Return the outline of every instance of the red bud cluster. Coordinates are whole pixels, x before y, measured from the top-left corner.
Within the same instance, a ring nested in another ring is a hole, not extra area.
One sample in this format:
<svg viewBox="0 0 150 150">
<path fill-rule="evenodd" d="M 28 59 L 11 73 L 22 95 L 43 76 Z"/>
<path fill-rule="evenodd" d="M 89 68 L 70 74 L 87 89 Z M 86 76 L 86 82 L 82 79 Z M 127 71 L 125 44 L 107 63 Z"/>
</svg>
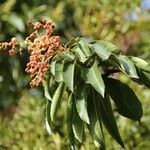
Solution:
<svg viewBox="0 0 150 150">
<path fill-rule="evenodd" d="M 22 45 L 27 46 L 29 54 L 30 54 L 29 61 L 27 64 L 25 72 L 26 71 L 30 76 L 32 81 L 30 82 L 31 87 L 35 87 L 39 85 L 43 81 L 45 74 L 47 71 L 49 66 L 49 62 L 52 57 L 57 53 L 63 49 L 62 45 L 60 43 L 60 37 L 58 36 L 52 36 L 52 34 L 54 30 L 54 26 L 52 22 L 48 22 L 44 20 L 45 21 L 43 21 L 32 23 L 33 29 L 34 29 L 32 33 L 27 37 Z M 7 48 L 11 49 L 9 51 L 9 53 L 11 56 L 15 53 L 14 49 L 18 42 L 15 37 L 10 40 L 12 41 L 8 43 L 6 42 L 4 43 L 0 43 L 0 50 L 1 48 L 4 52 Z M 42 29 L 42 35 L 40 32 Z"/>
<path fill-rule="evenodd" d="M 2 51 L 6 51 L 8 48 L 9 50 L 10 57 L 11 56 L 15 55 L 15 48 L 18 44 L 18 42 L 16 38 L 12 38 L 10 42 L 9 43 L 5 42 L 4 43 L 0 43 L 0 48 Z"/>
</svg>

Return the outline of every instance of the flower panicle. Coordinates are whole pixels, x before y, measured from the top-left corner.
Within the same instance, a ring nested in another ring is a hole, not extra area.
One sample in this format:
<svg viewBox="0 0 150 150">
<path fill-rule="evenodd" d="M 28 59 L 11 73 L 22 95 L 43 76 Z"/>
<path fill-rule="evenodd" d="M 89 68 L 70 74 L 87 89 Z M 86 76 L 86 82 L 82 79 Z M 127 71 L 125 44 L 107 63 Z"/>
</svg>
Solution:
<svg viewBox="0 0 150 150">
<path fill-rule="evenodd" d="M 44 20 L 43 21 L 39 21 L 31 24 L 33 28 L 33 32 L 27 37 L 26 38 L 23 43 L 19 43 L 17 39 L 16 38 L 12 38 L 10 42 L 8 42 L 0 43 L 0 50 L 4 51 L 5 52 L 8 48 L 9 50 L 10 57 L 11 56 L 15 55 L 19 44 L 19 50 L 17 51 L 22 51 L 20 50 L 24 48 L 22 47 L 26 47 L 28 48 L 29 58 L 29 62 L 27 63 L 25 71 L 28 73 L 31 79 L 30 85 L 32 86 L 30 87 L 36 87 L 40 85 L 43 82 L 45 74 L 47 73 L 49 66 L 50 68 L 49 62 L 52 57 L 60 51 L 64 50 L 63 46 L 60 43 L 60 37 L 58 36 L 53 36 L 52 34 L 54 31 L 55 27 L 52 22 Z M 42 30 L 42 33 L 39 32 Z"/>
</svg>

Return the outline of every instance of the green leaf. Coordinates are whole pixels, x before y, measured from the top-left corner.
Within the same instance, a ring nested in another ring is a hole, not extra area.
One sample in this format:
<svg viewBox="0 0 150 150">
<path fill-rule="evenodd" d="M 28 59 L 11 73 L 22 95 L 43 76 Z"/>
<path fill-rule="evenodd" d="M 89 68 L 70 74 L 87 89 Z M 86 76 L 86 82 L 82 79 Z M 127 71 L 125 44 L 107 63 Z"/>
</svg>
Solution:
<svg viewBox="0 0 150 150">
<path fill-rule="evenodd" d="M 86 57 L 88 57 L 92 55 L 90 51 L 89 46 L 85 39 L 83 38 L 79 38 L 78 45 L 79 47 L 82 51 Z"/>
<path fill-rule="evenodd" d="M 55 64 L 56 66 L 56 61 L 52 61 L 50 65 L 50 70 L 53 76 L 55 76 L 55 66 L 56 68 Z"/>
<path fill-rule="evenodd" d="M 119 56 L 117 56 L 113 54 L 112 54 L 106 62 L 107 65 L 109 66 L 113 66 L 117 68 L 122 71 L 121 69 L 121 65 L 119 60 L 118 57 Z"/>
<path fill-rule="evenodd" d="M 84 128 L 84 124 L 83 119 L 82 121 L 78 114 L 76 108 L 75 104 L 74 106 L 73 104 L 74 109 L 73 107 L 74 111 L 73 109 L 73 121 L 72 125 L 73 131 L 74 134 L 76 139 L 80 142 L 82 143 L 83 139 Z"/>
<path fill-rule="evenodd" d="M 87 87 L 83 86 L 82 82 L 81 84 L 78 85 L 75 91 L 75 100 L 77 111 L 81 119 L 87 123 L 88 125 L 89 123 L 89 119 L 87 111 L 87 101 L 88 91 Z"/>
<path fill-rule="evenodd" d="M 52 98 L 54 94 L 54 93 L 58 87 L 59 83 L 60 82 L 56 82 L 54 76 L 50 75 L 51 76 L 48 84 L 49 88 L 47 89 L 49 89 L 49 93 L 51 97 Z"/>
<path fill-rule="evenodd" d="M 118 47 L 117 47 L 113 44 L 109 42 L 101 40 L 100 41 L 96 41 L 91 43 L 90 46 L 91 48 L 101 59 L 106 60 L 109 58 L 112 53 L 112 52 L 117 53 L 120 51 Z"/>
<path fill-rule="evenodd" d="M 91 124 L 87 124 L 88 129 L 94 141 L 94 144 L 98 147 L 100 147 L 100 149 L 105 150 L 105 143 L 103 134 L 102 125 L 101 119 L 99 113 L 99 108 L 97 108 L 97 104 L 98 100 L 93 96 L 95 96 L 93 92 L 93 91 L 92 89 L 89 93 L 88 100 L 88 112 L 90 123 Z"/>
<path fill-rule="evenodd" d="M 66 62 L 71 62 L 71 63 L 75 60 L 75 56 L 69 51 L 64 51 L 66 52 L 62 52 L 62 54 Z"/>
<path fill-rule="evenodd" d="M 103 123 L 108 131 L 115 140 L 123 147 L 124 147 L 124 144 L 123 143 L 120 135 L 119 132 L 116 121 L 114 117 L 113 111 L 111 105 L 109 97 L 106 93 L 104 99 L 100 94 L 95 91 L 96 92 L 95 96 L 96 94 L 96 98 L 98 102 L 97 101 L 97 105 L 100 111 L 100 115 Z"/>
<path fill-rule="evenodd" d="M 134 64 L 127 56 L 121 55 L 120 54 L 119 58 L 121 66 L 122 71 L 123 71 L 128 74 L 131 78 L 139 78 L 137 74 L 135 65 Z"/>
<path fill-rule="evenodd" d="M 16 14 L 12 13 L 8 16 L 7 20 L 8 19 L 7 21 L 13 26 L 17 28 L 20 32 L 24 32 L 25 30 L 25 25 L 23 20 L 22 17 L 21 17 Z"/>
<path fill-rule="evenodd" d="M 117 110 L 122 116 L 135 120 L 139 120 L 142 116 L 143 113 L 142 106 L 138 98 L 135 94 L 133 90 L 130 87 L 123 83 L 118 80 L 110 78 L 106 78 L 105 81 L 106 89 L 108 89 L 109 94 L 115 103 L 117 108 Z"/>
<path fill-rule="evenodd" d="M 51 109 L 50 112 L 51 116 L 51 120 L 54 121 L 55 117 L 56 114 L 60 104 L 60 102 L 62 98 L 64 91 L 64 89 L 65 87 L 63 82 L 61 82 L 56 90 L 52 99 Z"/>
<path fill-rule="evenodd" d="M 84 68 L 82 72 L 83 73 L 83 77 L 86 83 L 88 83 L 92 85 L 95 89 L 97 91 L 104 97 L 105 87 L 103 80 L 101 76 L 101 73 L 99 68 L 98 67 L 98 62 L 96 59 L 92 67 L 90 68 Z"/>
<path fill-rule="evenodd" d="M 149 89 L 150 87 L 150 77 L 148 75 L 150 75 L 150 74 L 148 74 L 148 73 L 141 70 L 142 69 L 137 68 L 137 73 L 139 77 L 139 79 L 131 79 L 134 81 L 138 83 L 138 84 L 142 84 L 148 87 Z"/>
<path fill-rule="evenodd" d="M 72 92 L 69 96 L 67 104 L 67 119 L 66 117 L 67 122 L 66 120 L 67 126 L 67 130 L 68 136 L 70 147 L 72 147 L 73 150 L 75 149 L 75 137 L 73 131 L 72 125 L 73 117 L 72 119 L 73 113 L 73 95 Z"/>
<path fill-rule="evenodd" d="M 83 66 L 89 68 L 94 64 L 95 60 L 95 55 L 92 55 L 88 57 L 88 59 L 84 62 Z"/>
<path fill-rule="evenodd" d="M 45 97 L 49 100 L 52 101 L 52 99 L 50 95 L 49 86 L 50 75 L 49 74 L 43 82 L 44 92 Z"/>
<path fill-rule="evenodd" d="M 57 62 L 55 65 L 55 79 L 58 83 L 59 82 L 63 81 L 63 74 L 64 62 Z"/>
<path fill-rule="evenodd" d="M 63 71 L 63 79 L 65 83 L 69 90 L 71 90 L 73 92 L 74 91 L 73 87 L 74 89 L 74 75 L 75 63 L 65 63 Z"/>
<path fill-rule="evenodd" d="M 48 99 L 47 103 L 46 112 L 46 128 L 49 134 L 51 135 L 51 124 L 50 111 L 51 103 Z"/>
<path fill-rule="evenodd" d="M 79 62 L 84 63 L 87 59 L 86 55 L 85 55 L 81 49 L 80 50 L 79 46 L 77 46 L 73 48 L 72 51 L 73 52 L 75 53 L 75 56 Z"/>
<path fill-rule="evenodd" d="M 132 56 L 131 55 L 131 59 L 139 69 L 144 70 L 142 71 L 149 72 L 150 74 L 150 64 L 144 60 L 140 58 Z"/>
<path fill-rule="evenodd" d="M 66 45 L 66 47 L 70 48 L 70 49 L 77 45 L 77 43 L 76 43 L 78 38 L 76 39 L 74 38 L 70 40 Z"/>
</svg>

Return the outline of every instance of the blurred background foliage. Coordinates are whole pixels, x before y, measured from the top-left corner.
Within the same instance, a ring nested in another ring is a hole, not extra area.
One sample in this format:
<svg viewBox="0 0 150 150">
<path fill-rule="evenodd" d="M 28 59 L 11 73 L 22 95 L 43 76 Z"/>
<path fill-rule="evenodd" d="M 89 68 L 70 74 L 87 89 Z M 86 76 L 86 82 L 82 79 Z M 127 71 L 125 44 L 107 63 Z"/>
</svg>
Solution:
<svg viewBox="0 0 150 150">
<path fill-rule="evenodd" d="M 109 41 L 119 46 L 123 53 L 125 54 L 138 56 L 150 62 L 150 1 L 148 0 L 98 0 L 40 0 L 0 0 L 0 41 L 9 41 L 10 38 L 14 36 L 21 41 L 28 35 L 31 30 L 29 27 L 29 22 L 44 19 L 49 20 L 53 20 L 56 26 L 56 30 L 55 34 L 62 36 L 62 42 L 66 43 L 70 39 L 77 36 L 84 36 L 90 41 L 93 39 L 101 39 Z M 45 101 L 40 89 L 29 89 L 28 83 L 29 81 L 28 77 L 25 73 L 24 70 L 28 55 L 25 53 L 21 56 L 16 56 L 10 59 L 7 54 L 0 53 L 0 149 L 8 149 L 17 150 L 21 149 L 26 150 L 35 149 L 43 150 L 52 149 L 57 150 L 66 149 L 67 142 L 66 140 L 65 127 L 62 127 L 62 122 L 64 122 L 63 114 L 65 113 L 64 106 L 62 106 L 55 131 L 58 131 L 50 137 L 45 128 L 45 120 L 44 116 L 45 110 Z M 126 77 L 122 75 L 118 77 L 133 88 L 142 101 L 144 113 L 143 117 L 141 121 L 141 125 L 125 118 L 116 116 L 118 123 L 125 145 L 128 150 L 148 150 L 150 146 L 150 116 L 149 118 L 150 111 L 150 90 L 142 86 L 138 86 L 132 82 Z M 108 146 L 108 150 L 122 150 L 106 133 L 106 142 Z M 94 149 L 93 143 L 91 141 L 89 135 L 87 135 L 85 143 L 81 147 L 82 150 Z"/>
</svg>

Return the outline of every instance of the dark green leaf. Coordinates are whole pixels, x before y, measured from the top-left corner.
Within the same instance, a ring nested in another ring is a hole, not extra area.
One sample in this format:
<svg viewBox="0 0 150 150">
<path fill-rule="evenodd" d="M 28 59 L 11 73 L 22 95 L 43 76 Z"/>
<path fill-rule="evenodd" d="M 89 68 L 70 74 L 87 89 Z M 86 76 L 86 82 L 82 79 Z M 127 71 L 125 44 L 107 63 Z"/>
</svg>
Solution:
<svg viewBox="0 0 150 150">
<path fill-rule="evenodd" d="M 84 126 L 84 124 L 83 119 L 82 121 L 78 114 L 76 108 L 75 104 L 74 106 L 73 104 L 74 109 L 73 110 L 73 121 L 72 125 L 73 131 L 74 134 L 76 139 L 80 142 L 84 141 L 83 140 Z"/>
<path fill-rule="evenodd" d="M 141 70 L 137 68 L 137 72 L 139 77 L 139 79 L 131 79 L 134 81 L 138 83 L 138 84 L 142 84 L 148 87 L 149 89 L 150 87 L 150 74 L 146 72 L 144 72 Z M 148 77 L 148 75 L 149 75 L 149 76 Z"/>
<path fill-rule="evenodd" d="M 98 55 L 101 59 L 106 60 L 109 58 L 112 52 L 118 53 L 120 51 L 119 48 L 112 44 L 112 43 L 105 41 L 99 40 L 101 41 L 96 41 L 90 44 L 91 49 Z"/>
<path fill-rule="evenodd" d="M 74 86 L 74 73 L 75 63 L 65 63 L 63 71 L 63 79 L 65 83 L 69 90 L 71 90 L 73 93 L 74 88 L 73 90 Z"/>
<path fill-rule="evenodd" d="M 77 111 L 79 115 L 82 120 L 89 124 L 89 119 L 87 111 L 87 103 L 88 89 L 84 86 L 82 85 L 84 84 L 79 84 L 76 89 L 75 92 L 75 100 Z"/>
<path fill-rule="evenodd" d="M 92 55 L 89 57 L 88 58 L 84 63 L 83 66 L 86 67 L 90 68 L 94 63 L 95 61 L 95 55 Z"/>
<path fill-rule="evenodd" d="M 52 98 L 54 94 L 54 93 L 56 90 L 59 84 L 59 82 L 56 82 L 54 76 L 50 75 L 51 76 L 49 82 L 48 86 L 49 86 L 48 90 L 49 88 L 49 93 L 51 97 Z"/>
<path fill-rule="evenodd" d="M 61 82 L 56 90 L 52 99 L 51 110 L 50 112 L 51 116 L 51 120 L 54 121 L 54 119 L 60 104 L 60 102 L 62 98 L 64 90 L 65 87 L 63 82 Z"/>
<path fill-rule="evenodd" d="M 124 144 L 123 143 L 120 135 L 119 132 L 116 121 L 114 117 L 113 111 L 111 105 L 109 97 L 106 93 L 104 99 L 100 94 L 95 91 L 96 93 L 96 98 L 98 102 L 97 103 L 98 109 L 100 110 L 100 114 L 102 121 L 104 124 L 106 128 L 113 138 L 123 147 L 124 147 Z"/>
<path fill-rule="evenodd" d="M 98 100 L 96 99 L 94 94 L 92 89 L 89 93 L 88 100 L 88 113 L 90 122 L 89 126 L 87 123 L 87 126 L 92 137 L 94 141 L 94 144 L 98 147 L 100 147 L 100 149 L 105 150 L 105 144 L 102 128 L 102 124 L 101 119 L 99 113 L 99 108 L 97 108 L 97 104 Z"/>
<path fill-rule="evenodd" d="M 96 59 L 95 62 L 91 68 L 84 68 L 83 71 L 83 76 L 85 80 L 85 82 L 91 84 L 95 89 L 96 90 L 103 96 L 104 96 L 105 88 L 105 86 L 102 78 L 101 75 L 100 69 L 98 67 L 98 62 Z"/>
<path fill-rule="evenodd" d="M 75 137 L 73 131 L 72 125 L 73 117 L 72 119 L 73 113 L 73 97 L 72 92 L 69 96 L 67 104 L 67 119 L 66 117 L 67 121 L 67 128 L 68 136 L 70 147 L 72 147 L 73 150 L 75 149 Z"/>
<path fill-rule="evenodd" d="M 105 81 L 106 89 L 108 89 L 109 94 L 115 103 L 117 108 L 118 113 L 128 118 L 135 120 L 139 120 L 142 116 L 143 113 L 142 106 L 138 98 L 135 94 L 133 90 L 130 87 L 123 83 L 118 80 L 110 78 L 106 78 Z"/>
</svg>

